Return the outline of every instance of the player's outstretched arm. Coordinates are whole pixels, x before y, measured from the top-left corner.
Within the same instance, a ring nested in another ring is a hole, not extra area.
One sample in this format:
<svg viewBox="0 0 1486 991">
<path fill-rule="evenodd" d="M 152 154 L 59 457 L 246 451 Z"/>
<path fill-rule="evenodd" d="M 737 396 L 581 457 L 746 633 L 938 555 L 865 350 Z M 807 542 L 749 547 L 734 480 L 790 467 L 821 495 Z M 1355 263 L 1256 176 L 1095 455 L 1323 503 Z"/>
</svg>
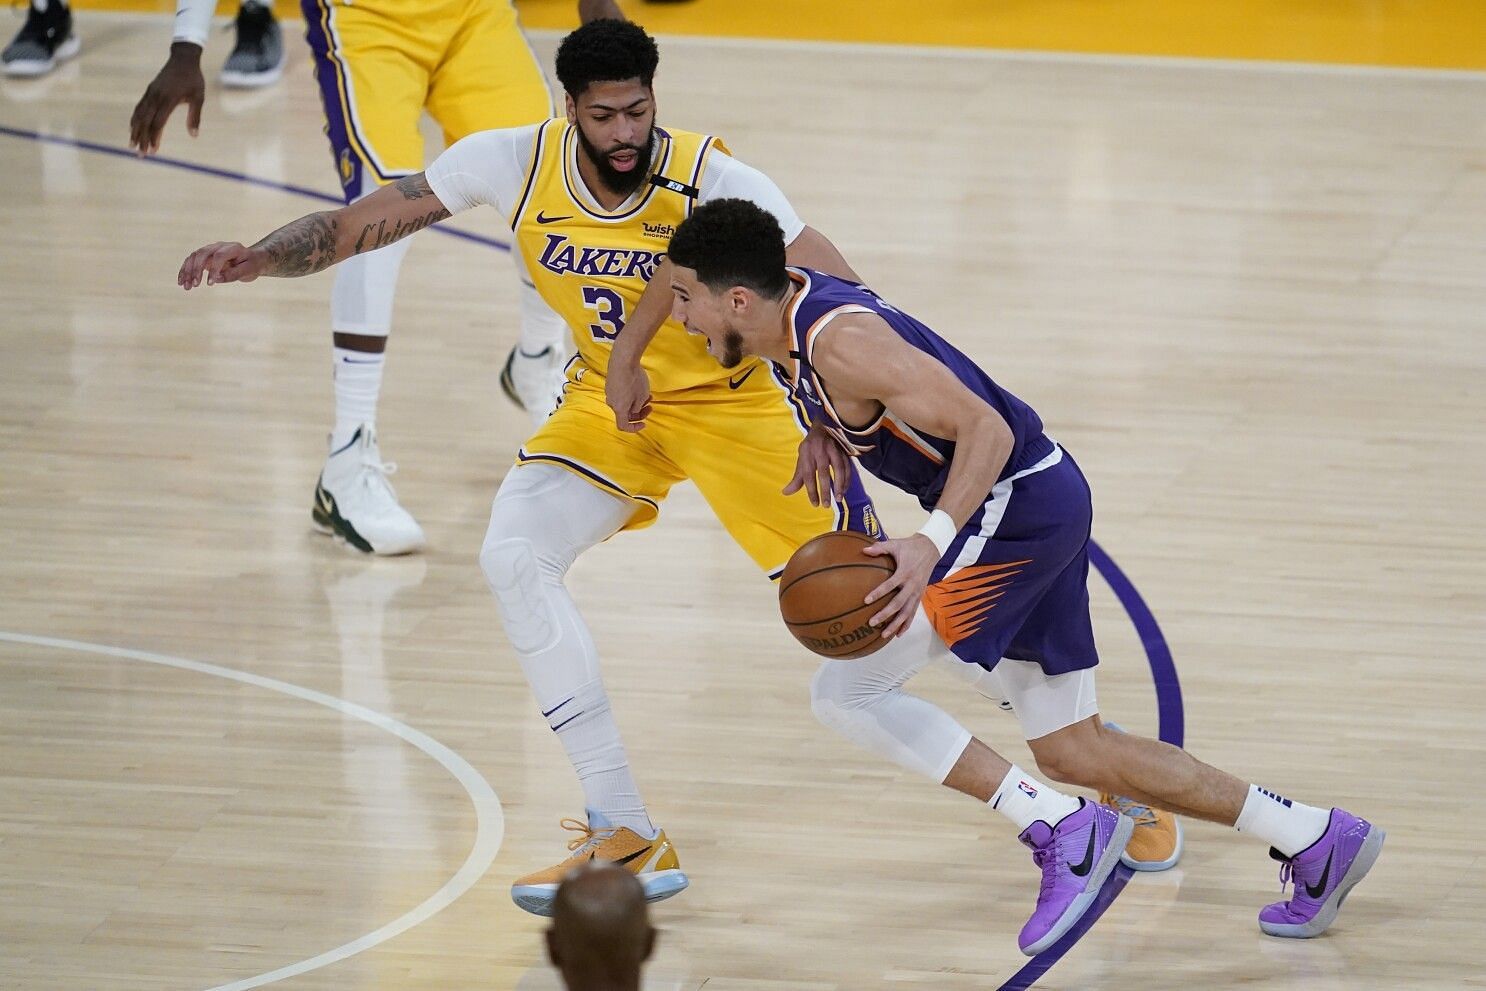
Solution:
<svg viewBox="0 0 1486 991">
<path fill-rule="evenodd" d="M 350 256 L 383 247 L 449 217 L 450 213 L 434 193 L 422 173 L 402 178 L 341 209 L 311 214 L 285 225 L 250 247 L 234 242 L 218 242 L 201 247 L 186 258 L 178 272 L 178 284 L 187 291 L 205 280 L 207 284 L 252 281 L 260 276 L 295 277 L 317 273 Z"/>
</svg>

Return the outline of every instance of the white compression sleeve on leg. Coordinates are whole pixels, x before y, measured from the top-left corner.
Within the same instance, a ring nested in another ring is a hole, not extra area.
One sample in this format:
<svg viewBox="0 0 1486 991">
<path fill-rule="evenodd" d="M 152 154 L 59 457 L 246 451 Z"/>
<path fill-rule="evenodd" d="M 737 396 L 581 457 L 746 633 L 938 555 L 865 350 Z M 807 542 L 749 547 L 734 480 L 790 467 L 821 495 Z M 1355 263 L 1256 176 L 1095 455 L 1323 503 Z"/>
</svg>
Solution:
<svg viewBox="0 0 1486 991">
<path fill-rule="evenodd" d="M 402 261 L 412 241 L 412 237 L 406 237 L 384 247 L 347 258 L 336 266 L 331 298 L 332 329 L 336 332 L 386 337 L 390 332 L 396 284 Z M 378 189 L 374 181 L 363 177 L 360 198 Z"/>
<path fill-rule="evenodd" d="M 564 359 L 575 351 L 565 321 L 549 307 L 529 280 L 520 259 L 516 258 L 514 262 L 519 283 L 520 330 L 518 345 L 525 355 L 534 356 L 551 346 L 557 356 Z"/>
<path fill-rule="evenodd" d="M 588 629 L 562 580 L 579 553 L 611 536 L 635 511 L 631 503 L 603 491 L 560 467 L 539 464 L 511 468 L 495 499 L 490 524 L 480 556 L 481 566 L 497 600 L 503 624 L 540 709 L 563 746 L 579 778 L 588 808 L 603 814 L 610 824 L 628 827 L 647 837 L 655 835 L 628 763 L 600 673 L 597 652 Z"/>
<path fill-rule="evenodd" d="M 912 676 L 943 657 L 948 650 L 920 609 L 909 629 L 872 655 L 855 660 L 823 662 L 811 684 L 812 710 L 820 721 L 855 743 L 941 784 L 970 742 L 971 734 L 949 714 L 923 699 L 904 693 L 900 688 Z"/>
</svg>

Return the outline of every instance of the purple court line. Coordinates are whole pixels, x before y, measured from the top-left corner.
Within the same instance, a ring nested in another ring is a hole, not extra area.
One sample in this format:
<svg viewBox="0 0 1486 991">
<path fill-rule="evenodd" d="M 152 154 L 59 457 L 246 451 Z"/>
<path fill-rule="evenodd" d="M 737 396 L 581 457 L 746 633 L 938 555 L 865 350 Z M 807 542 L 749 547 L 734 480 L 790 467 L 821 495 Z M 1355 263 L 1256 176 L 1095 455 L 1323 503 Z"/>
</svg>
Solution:
<svg viewBox="0 0 1486 991">
<path fill-rule="evenodd" d="M 1144 647 L 1153 678 L 1157 698 L 1160 740 L 1181 747 L 1184 737 L 1184 713 L 1179 682 L 1172 656 L 1158 623 L 1132 582 L 1096 542 L 1089 540 L 1090 561 L 1108 583 L 1132 621 Z M 64 145 L 159 166 L 166 166 L 297 195 L 339 205 L 344 199 L 306 187 L 274 181 L 167 157 L 140 158 L 131 150 L 78 139 L 66 138 L 0 125 L 0 135 Z M 1119 864 L 1081 921 L 1048 949 L 1037 955 L 1000 987 L 997 991 L 1025 991 L 1071 949 L 1102 915 L 1127 884 L 1133 872 Z M 508 252 L 510 245 L 487 237 L 450 228 L 434 227 L 436 232 Z"/>
<path fill-rule="evenodd" d="M 1153 678 L 1158 708 L 1160 740 L 1181 747 L 1184 737 L 1184 714 L 1180 687 L 1171 653 L 1157 621 L 1131 581 L 1099 545 L 1091 539 L 1088 544 L 1090 561 L 1109 585 L 1129 616 L 1144 647 Z M 1078 923 L 1053 945 L 1033 958 L 1001 986 L 997 991 L 1025 991 L 1067 953 L 1093 925 L 1124 888 L 1134 872 L 1120 863 L 1106 882 L 1098 897 Z"/>
<path fill-rule="evenodd" d="M 157 156 L 142 158 L 129 149 L 90 141 L 45 134 L 39 132 L 0 125 L 0 135 L 53 144 L 63 145 L 158 166 L 169 167 L 273 190 L 289 193 L 339 206 L 344 204 L 344 198 L 302 186 L 270 180 L 242 173 L 167 157 Z M 438 233 L 506 252 L 511 251 L 510 244 L 478 234 L 436 225 L 430 229 Z"/>
<path fill-rule="evenodd" d="M 1088 546 L 1091 562 L 1111 588 L 1129 616 L 1145 650 L 1153 679 L 1158 709 L 1158 738 L 1178 748 L 1184 745 L 1184 709 L 1179 680 L 1170 649 L 1153 614 L 1131 581 L 1102 548 L 1091 539 Z"/>
</svg>

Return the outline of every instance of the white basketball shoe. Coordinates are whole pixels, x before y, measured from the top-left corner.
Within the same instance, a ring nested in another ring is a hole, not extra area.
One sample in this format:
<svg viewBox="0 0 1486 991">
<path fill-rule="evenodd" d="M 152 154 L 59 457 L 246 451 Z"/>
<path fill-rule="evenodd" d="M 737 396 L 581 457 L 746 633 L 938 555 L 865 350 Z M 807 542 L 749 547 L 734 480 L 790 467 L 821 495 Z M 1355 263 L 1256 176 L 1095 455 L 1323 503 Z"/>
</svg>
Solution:
<svg viewBox="0 0 1486 991">
<path fill-rule="evenodd" d="M 379 454 L 374 425 L 366 423 L 357 428 L 350 441 L 339 449 L 330 452 L 316 487 L 312 518 L 317 529 L 363 552 L 384 555 L 404 554 L 419 550 L 425 545 L 425 536 L 417 522 L 400 505 L 387 477 L 396 471 L 396 465 L 383 462 Z"/>
</svg>

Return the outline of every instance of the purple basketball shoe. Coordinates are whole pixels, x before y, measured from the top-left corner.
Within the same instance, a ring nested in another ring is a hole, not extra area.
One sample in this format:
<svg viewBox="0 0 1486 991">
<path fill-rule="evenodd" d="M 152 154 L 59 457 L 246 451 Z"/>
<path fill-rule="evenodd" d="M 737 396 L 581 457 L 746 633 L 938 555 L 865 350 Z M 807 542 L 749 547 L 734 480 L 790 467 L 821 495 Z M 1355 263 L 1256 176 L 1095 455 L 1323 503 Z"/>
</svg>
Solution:
<svg viewBox="0 0 1486 991">
<path fill-rule="evenodd" d="M 1032 956 L 1048 948 L 1074 926 L 1092 904 L 1121 857 L 1135 827 L 1134 820 L 1103 806 L 1081 799 L 1080 809 L 1066 816 L 1052 827 L 1041 821 L 1034 822 L 1018 838 L 1033 851 L 1033 861 L 1042 869 L 1043 877 L 1035 911 L 1019 935 L 1019 945 L 1025 954 Z"/>
<path fill-rule="evenodd" d="M 1314 844 L 1289 859 L 1271 847 L 1271 856 L 1282 863 L 1281 874 L 1282 886 L 1293 879 L 1296 887 L 1289 901 L 1270 904 L 1260 911 L 1258 918 L 1261 930 L 1269 935 L 1292 938 L 1311 938 L 1319 935 L 1329 927 L 1349 892 L 1367 873 L 1377 859 L 1385 838 L 1383 830 L 1341 809 L 1333 808 L 1326 831 Z"/>
</svg>

